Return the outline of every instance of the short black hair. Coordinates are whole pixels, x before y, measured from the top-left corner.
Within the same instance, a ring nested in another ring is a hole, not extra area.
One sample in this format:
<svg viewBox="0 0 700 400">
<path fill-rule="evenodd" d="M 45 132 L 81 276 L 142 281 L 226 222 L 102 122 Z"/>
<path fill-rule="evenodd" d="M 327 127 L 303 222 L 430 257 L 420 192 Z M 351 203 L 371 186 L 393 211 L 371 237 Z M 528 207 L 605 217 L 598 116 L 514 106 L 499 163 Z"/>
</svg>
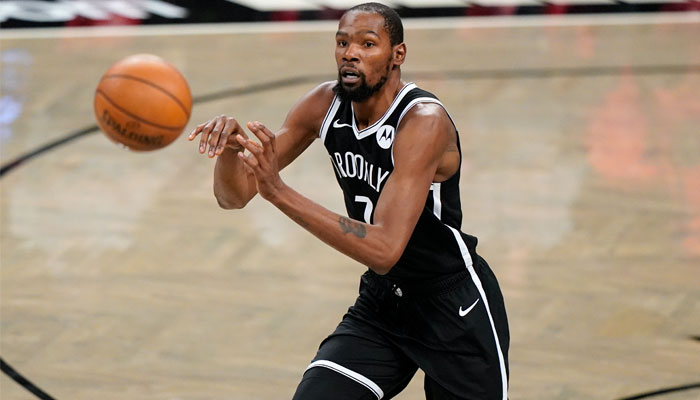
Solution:
<svg viewBox="0 0 700 400">
<path fill-rule="evenodd" d="M 374 2 L 370 2 L 368 3 L 364 3 L 353 7 L 346 11 L 346 13 L 355 11 L 378 14 L 382 16 L 385 22 L 384 26 L 389 35 L 391 47 L 404 42 L 403 33 L 403 27 L 401 19 L 398 13 L 391 8 L 382 4 Z"/>
</svg>

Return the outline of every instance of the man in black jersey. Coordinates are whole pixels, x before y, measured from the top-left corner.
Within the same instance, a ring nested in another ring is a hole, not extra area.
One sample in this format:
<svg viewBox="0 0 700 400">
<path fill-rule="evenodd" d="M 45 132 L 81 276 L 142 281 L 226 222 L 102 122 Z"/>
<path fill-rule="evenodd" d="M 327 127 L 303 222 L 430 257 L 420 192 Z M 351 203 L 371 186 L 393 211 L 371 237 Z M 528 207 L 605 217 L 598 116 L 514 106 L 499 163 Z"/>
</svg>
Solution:
<svg viewBox="0 0 700 400">
<path fill-rule="evenodd" d="M 401 68 L 406 56 L 402 24 L 396 12 L 378 3 L 366 3 L 348 10 L 340 20 L 336 37 L 335 56 L 338 68 L 338 80 L 321 84 L 301 98 L 293 107 L 276 135 L 259 122 L 248 122 L 247 127 L 261 142 L 252 141 L 234 118 L 219 116 L 194 128 L 188 139 L 201 135 L 199 151 L 216 158 L 214 192 L 221 208 L 242 208 L 257 193 L 324 242 L 369 268 L 362 277 L 358 298 L 333 333 L 324 340 L 297 388 L 294 399 L 390 399 L 405 388 L 419 367 L 425 372 L 425 390 L 427 399 L 507 399 L 509 333 L 504 304 L 496 278 L 485 261 L 476 252 L 476 238 L 461 232 L 461 211 L 458 186 L 461 155 L 457 130 L 446 110 L 435 96 L 401 80 Z M 328 150 L 336 177 L 343 191 L 348 217 L 333 213 L 295 191 L 281 180 L 279 172 L 319 137 Z"/>
</svg>

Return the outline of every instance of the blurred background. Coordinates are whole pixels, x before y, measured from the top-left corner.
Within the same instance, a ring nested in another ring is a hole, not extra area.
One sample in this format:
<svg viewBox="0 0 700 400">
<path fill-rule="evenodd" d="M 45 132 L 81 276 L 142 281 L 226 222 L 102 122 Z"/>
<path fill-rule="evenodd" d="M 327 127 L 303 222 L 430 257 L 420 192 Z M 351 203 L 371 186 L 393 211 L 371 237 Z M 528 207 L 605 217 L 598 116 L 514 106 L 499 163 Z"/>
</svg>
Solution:
<svg viewBox="0 0 700 400">
<path fill-rule="evenodd" d="M 219 210 L 212 193 L 213 161 L 201 155 L 185 137 L 196 124 L 223 113 L 242 121 L 259 120 L 276 130 L 298 98 L 322 81 L 335 79 L 334 36 L 339 16 L 357 2 L 325 0 L 264 1 L 110 0 L 4 1 L 0 3 L 0 324 L 0 399 L 289 399 L 323 337 L 331 333 L 355 298 L 363 267 L 317 240 L 263 200 L 254 198 L 244 210 Z M 527 0 L 387 0 L 404 18 L 408 55 L 403 78 L 437 94 L 456 122 L 463 149 L 462 181 L 463 230 L 480 238 L 478 250 L 489 262 L 501 283 L 511 324 L 510 399 L 699 399 L 700 395 L 700 23 L 699 1 Z M 101 75 L 116 61 L 136 53 L 154 53 L 176 65 L 188 80 L 195 102 L 186 133 L 165 149 L 144 153 L 128 152 L 109 141 L 96 127 L 92 100 Z M 281 174 L 294 189 L 338 213 L 345 211 L 326 151 L 318 141 Z M 421 371 L 398 399 L 424 399 Z"/>
</svg>

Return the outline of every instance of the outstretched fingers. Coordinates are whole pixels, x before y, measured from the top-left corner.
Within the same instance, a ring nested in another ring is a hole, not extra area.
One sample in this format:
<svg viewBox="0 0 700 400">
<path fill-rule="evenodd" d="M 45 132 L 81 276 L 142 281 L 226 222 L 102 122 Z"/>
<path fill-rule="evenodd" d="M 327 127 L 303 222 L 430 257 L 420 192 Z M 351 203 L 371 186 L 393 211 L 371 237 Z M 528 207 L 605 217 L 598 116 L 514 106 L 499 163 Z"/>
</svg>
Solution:
<svg viewBox="0 0 700 400">
<path fill-rule="evenodd" d="M 251 153 L 246 157 L 248 158 L 252 157 L 256 159 L 256 166 L 259 166 L 269 173 L 270 171 L 276 167 L 275 141 L 275 135 L 261 123 L 256 121 L 257 122 L 249 122 L 247 125 L 249 129 L 259 140 L 260 144 L 253 141 L 240 135 L 236 135 L 236 140 Z"/>
<path fill-rule="evenodd" d="M 202 155 L 206 148 L 206 143 L 208 140 L 209 132 L 211 129 L 209 125 L 212 121 L 207 121 L 207 122 L 197 125 L 188 137 L 188 141 L 193 141 L 196 137 L 196 136 L 201 134 L 200 140 L 199 151 Z"/>
<path fill-rule="evenodd" d="M 229 145 L 229 137 L 237 133 L 244 135 L 241 128 L 236 120 L 232 118 L 227 118 L 225 123 L 223 129 L 220 139 L 217 144 L 215 149 L 215 153 L 217 156 L 222 154 L 226 146 L 233 147 Z"/>
<path fill-rule="evenodd" d="M 188 140 L 191 141 L 201 132 L 205 124 L 198 124 L 193 130 L 188 137 Z"/>
<path fill-rule="evenodd" d="M 260 141 L 266 154 L 274 154 L 276 151 L 275 134 L 271 132 L 268 128 L 261 123 L 257 121 L 255 122 L 249 122 L 248 127 Z"/>
<path fill-rule="evenodd" d="M 255 170 L 259 167 L 260 163 L 259 159 L 262 160 L 263 151 L 263 147 L 259 144 L 246 138 L 241 135 L 236 135 L 235 139 L 239 142 L 241 146 L 247 150 L 250 154 L 246 155 L 241 152 L 238 153 L 238 156 L 243 162 L 254 170 Z"/>
<path fill-rule="evenodd" d="M 213 127 L 210 132 L 208 143 L 209 147 L 208 153 L 208 157 L 212 158 L 215 154 L 215 151 L 219 145 L 222 141 L 222 139 L 225 140 L 225 134 L 223 138 L 222 137 L 223 131 L 226 124 L 226 118 L 222 115 L 216 119 L 216 121 Z M 201 144 L 200 146 L 200 152 L 202 152 Z"/>
<path fill-rule="evenodd" d="M 212 131 L 216 125 L 216 124 L 219 119 L 218 117 L 207 122 L 202 129 L 200 137 L 199 153 L 203 154 L 206 152 L 206 148 L 211 136 Z"/>
<path fill-rule="evenodd" d="M 195 127 L 188 137 L 188 140 L 193 141 L 199 134 L 200 138 L 199 149 L 200 154 L 206 154 L 211 158 L 222 154 L 225 148 L 228 147 L 238 151 L 242 150 L 237 141 L 230 139 L 235 134 L 246 136 L 237 121 L 234 118 L 221 115 L 210 120 Z"/>
</svg>

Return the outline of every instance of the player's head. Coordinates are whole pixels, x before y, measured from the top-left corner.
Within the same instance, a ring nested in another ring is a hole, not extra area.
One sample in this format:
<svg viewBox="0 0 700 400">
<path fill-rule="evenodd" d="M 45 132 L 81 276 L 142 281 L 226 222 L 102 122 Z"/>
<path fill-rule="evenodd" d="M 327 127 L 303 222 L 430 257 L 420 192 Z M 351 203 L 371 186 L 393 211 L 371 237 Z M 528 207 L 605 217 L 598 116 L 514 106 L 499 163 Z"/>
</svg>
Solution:
<svg viewBox="0 0 700 400">
<path fill-rule="evenodd" d="M 341 17 L 336 35 L 336 45 L 335 56 L 338 68 L 338 81 L 334 88 L 334 92 L 342 98 L 356 102 L 363 102 L 379 91 L 392 74 L 400 75 L 400 66 L 404 61 L 406 53 L 406 47 L 403 41 L 403 27 L 400 17 L 393 9 L 378 3 L 364 3 L 350 9 Z"/>
</svg>

